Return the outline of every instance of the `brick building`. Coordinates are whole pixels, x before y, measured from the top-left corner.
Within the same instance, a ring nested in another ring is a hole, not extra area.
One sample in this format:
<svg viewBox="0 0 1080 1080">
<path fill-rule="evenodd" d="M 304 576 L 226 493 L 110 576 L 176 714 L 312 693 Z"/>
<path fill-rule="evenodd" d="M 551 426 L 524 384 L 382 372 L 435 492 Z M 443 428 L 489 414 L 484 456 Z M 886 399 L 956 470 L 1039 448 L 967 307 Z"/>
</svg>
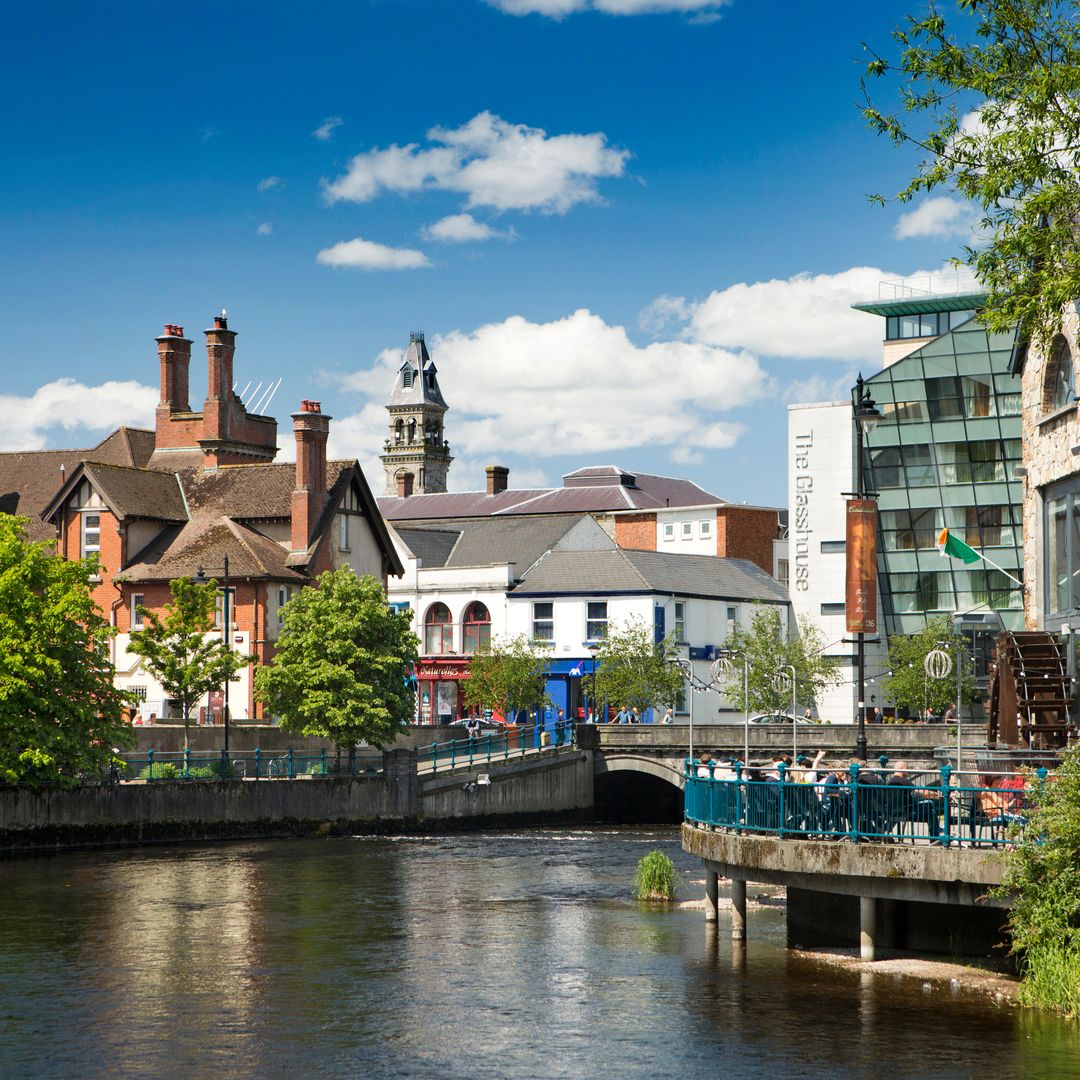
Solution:
<svg viewBox="0 0 1080 1080">
<path fill-rule="evenodd" d="M 0 454 L 0 510 L 29 517 L 32 539 L 54 538 L 61 558 L 99 557 L 101 567 L 93 598 L 119 632 L 113 643 L 118 685 L 134 692 L 144 703 L 140 711 L 164 715 L 173 709 L 160 688 L 127 649 L 130 631 L 139 627 L 137 607 L 159 609 L 170 599 L 169 580 L 200 573 L 221 580 L 227 556 L 230 574 L 230 639 L 235 648 L 267 662 L 273 655 L 281 607 L 293 593 L 325 570 L 349 564 L 359 574 L 399 575 L 404 571 L 363 473 L 355 460 L 326 460 L 330 417 L 322 413 L 318 402 L 304 401 L 293 419 L 297 462 L 276 464 L 277 424 L 274 418 L 250 413 L 233 389 L 235 337 L 222 314 L 206 332 L 208 388 L 201 412 L 192 410 L 188 399 L 191 344 L 179 326 L 168 324 L 158 342 L 161 394 L 154 431 L 121 428 L 93 449 Z M 257 718 L 250 667 L 241 673 L 230 693 L 230 715 L 236 719 Z"/>
</svg>

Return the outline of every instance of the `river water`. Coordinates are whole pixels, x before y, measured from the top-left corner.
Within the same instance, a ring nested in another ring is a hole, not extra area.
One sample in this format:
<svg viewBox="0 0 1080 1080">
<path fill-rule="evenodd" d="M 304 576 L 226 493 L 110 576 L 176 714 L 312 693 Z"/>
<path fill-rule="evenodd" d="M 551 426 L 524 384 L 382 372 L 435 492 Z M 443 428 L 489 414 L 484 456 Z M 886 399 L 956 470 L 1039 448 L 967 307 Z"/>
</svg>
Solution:
<svg viewBox="0 0 1080 1080">
<path fill-rule="evenodd" d="M 657 846 L 677 860 L 687 899 L 702 896 L 701 869 L 680 851 L 675 829 L 584 829 L 428 837 L 279 841 L 82 853 L 0 862 L 0 1077 L 136 1076 L 502 1078 L 698 1077 L 777 1078 L 1023 1077 L 1050 1080 L 1080 1075 L 1080 1038 L 1074 1025 L 913 982 L 841 971 L 785 952 L 782 909 L 751 909 L 746 951 L 733 951 L 725 923 L 709 937 L 700 910 L 648 906 L 628 898 L 635 863 Z"/>
</svg>

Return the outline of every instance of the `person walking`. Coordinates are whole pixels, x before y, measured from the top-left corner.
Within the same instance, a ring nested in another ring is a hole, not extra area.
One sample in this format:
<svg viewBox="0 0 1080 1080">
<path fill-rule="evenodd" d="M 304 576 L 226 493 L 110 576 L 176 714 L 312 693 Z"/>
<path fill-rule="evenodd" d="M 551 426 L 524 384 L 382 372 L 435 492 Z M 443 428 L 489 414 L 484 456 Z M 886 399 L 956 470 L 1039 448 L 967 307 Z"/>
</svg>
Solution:
<svg viewBox="0 0 1080 1080">
<path fill-rule="evenodd" d="M 669 706 L 666 710 L 661 722 L 662 724 L 669 725 L 673 723 L 673 709 Z"/>
</svg>

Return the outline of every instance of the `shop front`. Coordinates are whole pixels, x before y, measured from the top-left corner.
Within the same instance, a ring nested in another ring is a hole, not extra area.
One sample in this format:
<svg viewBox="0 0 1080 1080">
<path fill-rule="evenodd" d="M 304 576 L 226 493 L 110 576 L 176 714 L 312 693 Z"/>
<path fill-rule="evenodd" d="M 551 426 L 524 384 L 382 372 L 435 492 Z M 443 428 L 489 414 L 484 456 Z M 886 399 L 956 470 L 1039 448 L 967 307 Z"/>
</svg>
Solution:
<svg viewBox="0 0 1080 1080">
<path fill-rule="evenodd" d="M 422 725 L 448 724 L 465 716 L 460 683 L 468 677 L 470 658 L 429 657 L 419 659 L 416 666 L 418 723 Z"/>
</svg>

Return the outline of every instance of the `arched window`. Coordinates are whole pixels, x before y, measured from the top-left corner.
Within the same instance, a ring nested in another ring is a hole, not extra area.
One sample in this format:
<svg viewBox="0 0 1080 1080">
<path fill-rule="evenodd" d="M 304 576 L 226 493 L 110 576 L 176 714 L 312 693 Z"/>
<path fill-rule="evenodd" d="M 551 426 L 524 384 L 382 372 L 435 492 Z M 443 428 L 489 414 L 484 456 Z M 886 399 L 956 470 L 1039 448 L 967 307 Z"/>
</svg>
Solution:
<svg viewBox="0 0 1080 1080">
<path fill-rule="evenodd" d="M 471 655 L 488 650 L 490 646 L 491 624 L 490 613 L 486 606 L 478 601 L 474 601 L 466 608 L 463 620 L 463 650 L 465 654 Z"/>
<path fill-rule="evenodd" d="M 425 617 L 425 652 L 430 655 L 438 655 L 453 653 L 453 629 L 450 612 L 446 605 L 441 603 L 436 603 L 430 606 Z"/>
<path fill-rule="evenodd" d="M 402 370 L 403 386 L 407 388 L 412 386 L 414 378 L 414 370 L 410 365 L 406 365 Z"/>
<path fill-rule="evenodd" d="M 395 433 L 395 443 L 399 444 L 403 441 L 404 427 L 403 419 L 398 418 L 395 423 L 394 429 Z"/>
<path fill-rule="evenodd" d="M 1044 413 L 1050 413 L 1072 404 L 1075 400 L 1075 386 L 1074 365 L 1069 344 L 1063 336 L 1059 335 L 1053 339 L 1045 372 L 1043 409 Z"/>
<path fill-rule="evenodd" d="M 410 418 L 407 427 L 407 443 L 412 444 L 415 440 L 416 422 L 415 418 Z"/>
</svg>

